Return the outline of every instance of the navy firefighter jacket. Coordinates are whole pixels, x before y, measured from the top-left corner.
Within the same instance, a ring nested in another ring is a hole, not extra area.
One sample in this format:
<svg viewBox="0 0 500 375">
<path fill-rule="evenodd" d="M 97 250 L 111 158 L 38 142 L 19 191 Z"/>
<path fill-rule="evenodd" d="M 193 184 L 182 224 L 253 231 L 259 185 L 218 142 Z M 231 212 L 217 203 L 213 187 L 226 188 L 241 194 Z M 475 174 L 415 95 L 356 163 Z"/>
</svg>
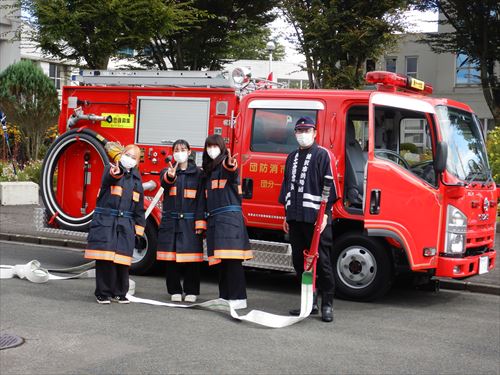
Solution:
<svg viewBox="0 0 500 375">
<path fill-rule="evenodd" d="M 325 181 L 325 176 L 333 177 L 333 182 L 326 208 L 326 213 L 331 212 L 332 206 L 337 199 L 337 189 L 335 160 L 332 154 L 326 149 L 314 143 L 309 149 L 298 149 L 289 154 L 286 160 L 284 178 L 279 197 L 279 202 L 285 206 L 286 218 L 288 222 L 293 221 L 311 223 L 315 224 L 320 206 L 322 192 Z"/>
<path fill-rule="evenodd" d="M 237 259 L 246 260 L 252 258 L 252 252 L 250 249 L 249 239 L 241 209 L 241 186 L 239 182 L 239 178 L 237 166 L 231 168 L 227 165 L 225 160 L 215 167 L 205 179 L 205 190 L 207 199 L 206 204 L 206 210 L 208 215 L 207 242 L 207 250 L 209 265 L 220 263 L 221 259 Z"/>
<path fill-rule="evenodd" d="M 87 237 L 88 245 L 85 251 L 85 259 L 105 260 L 124 265 L 130 266 L 135 245 L 135 236 L 144 234 L 145 223 L 144 206 L 144 195 L 141 178 L 137 168 L 133 168 L 128 172 L 121 168 L 122 174 L 116 176 L 110 174 L 110 166 L 106 166 L 104 170 L 100 189 L 97 198 L 96 207 Z"/>
<path fill-rule="evenodd" d="M 207 230 L 204 210 L 205 204 L 205 197 L 201 169 L 190 161 L 186 170 L 177 169 L 175 178 L 171 180 L 167 174 L 168 169 L 164 169 L 160 174 L 161 185 L 164 189 L 162 216 L 158 237 L 157 260 L 183 262 L 203 262 L 203 237 L 195 233 L 197 229 Z"/>
</svg>

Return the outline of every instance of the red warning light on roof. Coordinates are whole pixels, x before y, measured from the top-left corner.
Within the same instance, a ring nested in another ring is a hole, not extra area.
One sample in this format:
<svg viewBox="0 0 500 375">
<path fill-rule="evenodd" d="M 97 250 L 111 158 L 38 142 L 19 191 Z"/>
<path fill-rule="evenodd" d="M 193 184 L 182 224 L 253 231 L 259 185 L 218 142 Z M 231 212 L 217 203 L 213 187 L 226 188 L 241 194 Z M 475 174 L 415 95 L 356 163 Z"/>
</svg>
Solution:
<svg viewBox="0 0 500 375">
<path fill-rule="evenodd" d="M 428 84 L 423 81 L 411 77 L 390 72 L 382 71 L 373 71 L 367 73 L 365 78 L 368 83 L 377 84 L 388 86 L 397 87 L 406 90 L 414 92 L 418 92 L 424 94 L 432 94 L 433 90 L 432 85 Z"/>
</svg>

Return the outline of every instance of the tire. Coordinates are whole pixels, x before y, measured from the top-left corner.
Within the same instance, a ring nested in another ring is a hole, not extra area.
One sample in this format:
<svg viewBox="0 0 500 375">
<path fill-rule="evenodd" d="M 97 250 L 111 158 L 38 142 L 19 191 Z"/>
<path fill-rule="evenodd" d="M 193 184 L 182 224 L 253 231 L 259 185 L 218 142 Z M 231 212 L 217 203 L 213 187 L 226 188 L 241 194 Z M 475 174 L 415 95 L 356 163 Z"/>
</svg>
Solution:
<svg viewBox="0 0 500 375">
<path fill-rule="evenodd" d="M 333 261 L 332 265 L 336 284 L 336 296 L 345 299 L 359 301 L 372 301 L 385 295 L 392 285 L 393 275 L 393 270 L 390 253 L 384 246 L 380 239 L 365 236 L 360 232 L 344 234 L 334 241 L 333 252 Z"/>
<path fill-rule="evenodd" d="M 152 271 L 155 266 L 156 260 L 158 230 L 154 220 L 148 218 L 143 238 L 136 237 L 136 247 L 134 250 L 132 262 L 130 270 L 131 273 L 137 275 L 143 275 Z"/>
</svg>

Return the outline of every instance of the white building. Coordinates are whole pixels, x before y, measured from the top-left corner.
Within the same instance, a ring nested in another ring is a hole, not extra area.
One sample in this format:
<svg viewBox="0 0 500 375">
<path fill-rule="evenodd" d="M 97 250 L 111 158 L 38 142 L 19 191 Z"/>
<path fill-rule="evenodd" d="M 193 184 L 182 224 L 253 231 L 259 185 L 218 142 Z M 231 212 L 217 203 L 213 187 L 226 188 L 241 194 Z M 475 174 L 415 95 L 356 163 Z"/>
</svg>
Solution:
<svg viewBox="0 0 500 375">
<path fill-rule="evenodd" d="M 477 65 L 470 62 L 466 55 L 462 54 L 457 55 L 450 53 L 437 54 L 431 51 L 429 45 L 417 42 L 424 34 L 406 34 L 402 36 L 397 46 L 392 50 L 388 51 L 375 63 L 367 61 L 366 67 L 367 71 L 374 70 L 384 70 L 408 75 L 424 81 L 434 86 L 432 96 L 448 98 L 468 104 L 474 111 L 483 123 L 485 129 L 491 129 L 495 126 L 491 112 L 484 98 L 483 92 L 481 87 Z"/>
<path fill-rule="evenodd" d="M 16 39 L 16 32 L 19 26 L 20 9 L 16 10 L 8 7 L 15 2 L 15 0 L 9 1 L 7 0 L 2 2 L 0 9 L 0 72 L 4 70 L 8 66 L 20 60 L 20 43 L 18 39 Z"/>
</svg>

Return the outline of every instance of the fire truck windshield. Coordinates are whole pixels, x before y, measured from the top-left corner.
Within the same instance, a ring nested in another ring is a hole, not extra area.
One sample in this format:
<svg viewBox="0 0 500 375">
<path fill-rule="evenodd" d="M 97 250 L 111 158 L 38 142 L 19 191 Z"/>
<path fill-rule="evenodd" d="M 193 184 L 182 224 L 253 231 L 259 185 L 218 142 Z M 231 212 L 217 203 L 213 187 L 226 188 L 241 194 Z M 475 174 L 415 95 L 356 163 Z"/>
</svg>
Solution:
<svg viewBox="0 0 500 375">
<path fill-rule="evenodd" d="M 481 131 L 479 122 L 473 114 L 456 108 L 445 106 L 437 106 L 436 110 L 443 139 L 448 145 L 447 170 L 458 178 L 468 183 L 474 180 L 483 181 L 490 179 L 490 172 L 487 159 L 484 138 Z"/>
</svg>

